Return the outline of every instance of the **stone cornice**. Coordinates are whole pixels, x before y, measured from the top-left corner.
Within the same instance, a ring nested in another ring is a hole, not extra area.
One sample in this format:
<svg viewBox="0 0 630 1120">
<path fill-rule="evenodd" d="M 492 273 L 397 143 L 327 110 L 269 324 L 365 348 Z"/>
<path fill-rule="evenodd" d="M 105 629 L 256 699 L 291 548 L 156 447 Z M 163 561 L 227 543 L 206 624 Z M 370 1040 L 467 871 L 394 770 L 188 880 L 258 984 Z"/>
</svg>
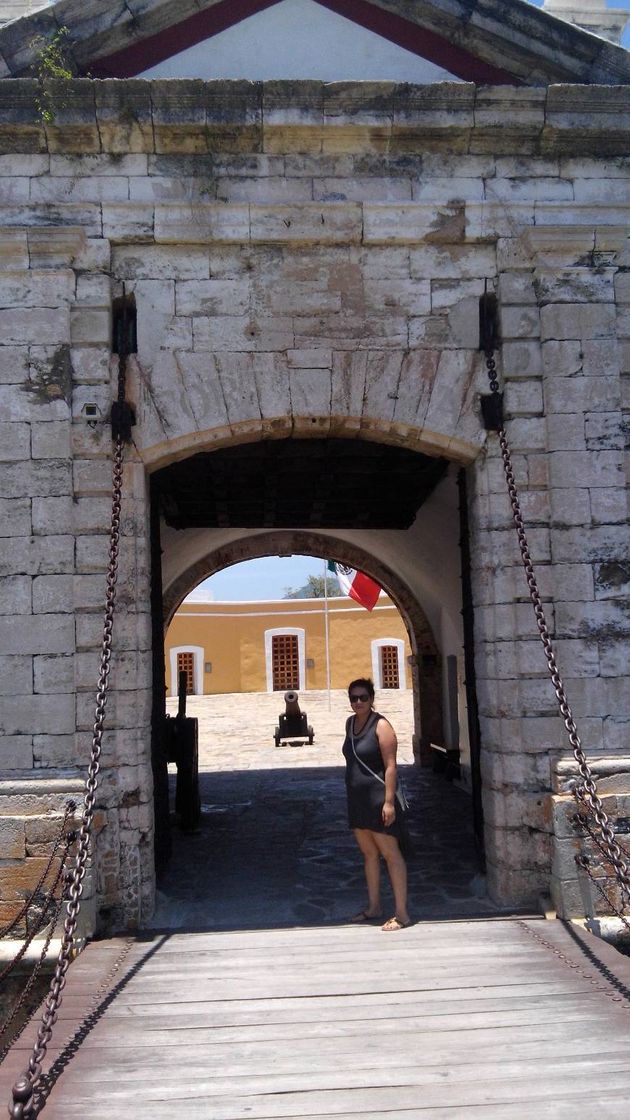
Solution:
<svg viewBox="0 0 630 1120">
<path fill-rule="evenodd" d="M 528 85 L 541 85 L 561 81 L 610 84 L 630 82 L 630 53 L 521 0 L 402 0 L 324 0 L 335 11 L 365 25 L 377 19 L 404 22 L 411 34 L 439 37 L 447 44 Z M 68 28 L 66 46 L 77 72 L 85 72 L 96 64 L 161 37 L 171 37 L 187 23 L 196 29 L 197 41 L 208 35 L 204 21 L 217 10 L 234 8 L 233 23 L 263 5 L 234 0 L 150 0 L 123 2 L 117 0 L 59 0 L 52 7 L 39 10 L 0 29 L 0 72 L 11 77 L 25 76 L 37 60 L 33 41 L 38 35 L 49 41 L 63 26 Z M 133 70 L 111 69 L 110 74 L 138 73 Z"/>
<path fill-rule="evenodd" d="M 363 152 L 386 155 L 442 150 L 447 152 L 605 157 L 630 153 L 630 87 L 555 85 L 546 89 L 508 86 L 478 87 L 470 83 L 441 83 L 425 86 L 372 83 L 265 82 L 175 80 L 167 81 L 74 79 L 52 90 L 53 122 L 44 124 L 38 106 L 38 83 L 31 79 L 0 82 L 0 152 L 119 153 L 324 153 Z"/>
</svg>

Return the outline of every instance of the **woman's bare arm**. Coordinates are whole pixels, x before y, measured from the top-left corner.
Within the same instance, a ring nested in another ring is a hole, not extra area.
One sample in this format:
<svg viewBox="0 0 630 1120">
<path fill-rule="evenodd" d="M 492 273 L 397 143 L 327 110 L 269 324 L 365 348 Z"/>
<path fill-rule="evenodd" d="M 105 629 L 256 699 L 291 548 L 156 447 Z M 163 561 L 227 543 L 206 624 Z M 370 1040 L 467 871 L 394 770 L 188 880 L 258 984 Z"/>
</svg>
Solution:
<svg viewBox="0 0 630 1120">
<path fill-rule="evenodd" d="M 386 719 L 382 718 L 377 722 L 376 734 L 384 766 L 385 798 L 382 813 L 383 822 L 386 827 L 392 824 L 396 817 L 395 799 L 397 780 L 397 767 L 396 762 L 397 740 L 393 727 Z"/>
</svg>

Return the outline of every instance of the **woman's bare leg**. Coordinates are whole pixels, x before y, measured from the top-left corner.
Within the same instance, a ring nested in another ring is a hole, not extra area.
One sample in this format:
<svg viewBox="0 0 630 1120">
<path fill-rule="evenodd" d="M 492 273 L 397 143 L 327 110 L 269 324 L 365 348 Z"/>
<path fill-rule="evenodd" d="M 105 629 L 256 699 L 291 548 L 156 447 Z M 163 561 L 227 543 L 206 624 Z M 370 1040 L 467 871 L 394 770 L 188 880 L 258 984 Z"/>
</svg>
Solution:
<svg viewBox="0 0 630 1120">
<path fill-rule="evenodd" d="M 372 833 L 376 847 L 385 860 L 394 896 L 395 908 L 395 917 L 404 925 L 408 924 L 410 920 L 407 908 L 407 867 L 396 838 L 382 833 Z"/>
<path fill-rule="evenodd" d="M 380 915 L 382 911 L 380 896 L 380 853 L 374 838 L 374 833 L 365 829 L 353 829 L 354 835 L 364 859 L 364 870 L 368 895 L 368 905 L 365 911 L 366 915 L 375 917 Z"/>
</svg>

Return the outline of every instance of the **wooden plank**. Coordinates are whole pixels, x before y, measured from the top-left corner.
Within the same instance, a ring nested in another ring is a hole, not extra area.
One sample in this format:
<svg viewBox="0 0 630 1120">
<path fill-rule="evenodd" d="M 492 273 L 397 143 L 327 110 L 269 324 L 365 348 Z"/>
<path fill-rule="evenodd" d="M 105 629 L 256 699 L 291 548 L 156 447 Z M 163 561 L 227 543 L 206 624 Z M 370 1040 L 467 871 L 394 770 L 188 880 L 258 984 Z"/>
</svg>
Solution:
<svg viewBox="0 0 630 1120">
<path fill-rule="evenodd" d="M 118 1076 L 160 1082 L 195 1081 L 210 1064 L 231 1076 L 271 1070 L 278 1074 L 298 1073 L 312 1062 L 331 1068 L 362 1068 L 369 1072 L 390 1060 L 412 1064 L 424 1053 L 427 1062 L 441 1064 L 447 1071 L 454 1063 L 454 1055 L 465 1052 L 482 1061 L 490 1046 L 500 1047 L 497 1065 L 511 1058 L 518 1060 L 544 1057 L 552 1052 L 565 1056 L 585 1050 L 586 1031 L 591 1053 L 605 1053 L 620 1045 L 608 1022 L 559 1025 L 542 1028 L 533 1040 L 531 1028 L 503 1028 L 497 1031 L 480 1029 L 469 1038 L 462 1032 L 447 1033 L 433 1040 L 412 1035 L 398 1037 L 394 1031 L 389 1037 L 368 1034 L 368 1023 L 361 1037 L 365 1053 L 359 1057 L 357 1037 L 311 1041 L 298 1039 L 290 1046 L 264 1042 L 209 1046 L 194 1043 L 142 1050 L 128 1047 L 102 1047 L 95 1062 L 93 1050 L 83 1049 L 81 1066 L 75 1066 L 85 1084 L 107 1084 L 116 1070 Z M 621 1036 L 621 1042 L 627 1049 L 629 1041 L 627 1033 Z"/>
<path fill-rule="evenodd" d="M 113 1023 L 108 1017 L 107 1026 L 100 1024 L 83 1043 L 85 1048 L 118 1048 L 132 1043 L 136 1052 L 145 1048 L 165 1050 L 193 1043 L 209 1047 L 277 1042 L 293 1045 L 298 1040 L 341 1037 L 344 1042 L 361 1036 L 370 1022 L 375 1036 L 381 1038 L 393 1032 L 398 1037 L 412 1032 L 416 1039 L 427 1033 L 475 1031 L 486 1028 L 497 1030 L 507 1027 L 541 1027 L 579 1023 L 583 1025 L 610 1021 L 610 1008 L 590 1002 L 585 1006 L 579 1002 L 569 1007 L 538 1008 L 525 1011 L 497 1010 L 488 1013 L 471 1011 L 428 1017 L 421 1013 L 403 1018 L 383 1016 L 383 1008 L 377 1021 L 368 1018 L 323 1020 L 307 1023 L 277 1023 L 276 1019 L 249 1026 L 220 1027 L 213 1023 L 194 1025 L 188 1022 L 177 1026 L 142 1024 L 141 1035 L 136 1020 Z M 630 1040 L 630 1032 L 622 1032 Z"/>
<path fill-rule="evenodd" d="M 115 1007 L 115 1003 L 108 1009 L 107 1020 L 122 1039 L 129 1031 L 137 1041 L 141 1030 L 140 1043 L 153 1032 L 161 1031 L 174 1033 L 184 1030 L 196 1031 L 210 1027 L 214 1032 L 239 1031 L 239 1037 L 258 1027 L 268 1031 L 271 1022 L 278 1031 L 283 1027 L 292 1037 L 311 1026 L 323 1031 L 331 1020 L 339 1024 L 346 1024 L 355 1020 L 363 1022 L 382 1012 L 382 1004 L 377 1002 L 359 1007 L 345 1006 L 340 1000 L 332 1011 L 323 1015 L 323 1009 L 312 1006 L 312 1001 L 301 1001 L 301 1006 L 274 1011 L 273 1019 L 264 1010 L 245 1009 L 216 1013 L 212 1004 L 204 1011 L 191 1011 L 179 1005 L 169 1007 L 167 1017 L 152 1005 L 144 1005 L 139 1011 L 136 1005 Z M 482 999 L 469 1000 L 459 999 L 448 1002 L 418 1001 L 413 1004 L 388 1005 L 388 1011 L 401 1023 L 421 1017 L 427 1024 L 435 1016 L 448 1015 L 469 1017 L 483 1015 L 492 1023 L 494 1016 L 531 1014 L 534 1022 L 549 1012 L 568 1017 L 577 1012 L 583 1016 L 590 1005 L 601 997 L 596 990 L 585 990 L 567 995 L 514 998 L 510 1000 Z M 62 1032 L 80 1027 L 83 1018 L 66 1016 Z"/>
<path fill-rule="evenodd" d="M 224 1111 L 236 1097 L 244 1102 L 253 1098 L 274 1098 L 291 1094 L 353 1092 L 364 1090 L 397 1090 L 402 1086 L 410 1090 L 417 1089 L 416 1100 L 424 1100 L 426 1092 L 434 1094 L 444 1085 L 455 1093 L 469 1087 L 472 1081 L 481 1082 L 491 1090 L 487 1098 L 505 1099 L 504 1085 L 530 1077 L 539 1082 L 544 1078 L 550 1086 L 556 1078 L 578 1079 L 573 1088 L 587 1095 L 590 1077 L 609 1086 L 609 1079 L 621 1074 L 628 1085 L 629 1061 L 620 1058 L 607 1064 L 603 1062 L 587 1063 L 581 1072 L 577 1058 L 574 1066 L 556 1063 L 534 1067 L 530 1064 L 509 1063 L 503 1073 L 489 1064 L 479 1064 L 477 1079 L 469 1069 L 437 1070 L 394 1069 L 377 1074 L 367 1083 L 365 1077 L 350 1070 L 334 1071 L 330 1074 L 310 1071 L 275 1081 L 272 1075 L 247 1078 L 232 1082 L 210 1079 L 202 1072 L 193 1082 L 195 1097 L 205 1096 L 217 1111 Z M 134 1103 L 150 1100 L 175 1103 L 181 1096 L 181 1082 L 167 1085 L 135 1080 L 132 1093 L 127 1086 L 117 1084 L 114 1078 L 114 1084 L 107 1087 L 107 1100 L 113 1110 L 129 1101 Z M 78 1082 L 72 1085 L 71 1098 L 74 1102 L 83 1102 L 89 1108 L 93 1096 Z M 71 1087 L 68 1082 L 65 1089 L 66 1095 Z"/>
<path fill-rule="evenodd" d="M 193 1120 L 267 1120 L 378 1115 L 456 1120 L 495 1115 L 497 1120 L 569 1117 L 590 1120 L 590 1098 L 596 1083 L 601 1115 L 627 1117 L 630 1100 L 630 1013 L 611 999 L 611 986 L 590 957 L 595 946 L 575 944 L 560 923 L 530 922 L 530 926 L 567 957 L 572 966 L 534 939 L 522 923 L 506 922 L 427 923 L 385 940 L 379 928 L 339 927 L 156 936 L 134 943 L 113 979 L 117 989 L 113 1000 L 97 994 L 125 944 L 117 940 L 88 947 L 71 969 L 49 1060 L 61 1059 L 65 1069 L 46 1106 L 46 1120 L 95 1120 L 129 1112 L 137 1120 L 170 1120 L 180 1112 Z M 24 1034 L 1 1071 L 13 1079 L 25 1064 L 36 1025 Z M 83 1023 L 85 1012 L 102 1004 L 104 1012 Z"/>
<path fill-rule="evenodd" d="M 365 1115 L 386 1114 L 393 1099 L 398 1110 L 413 1109 L 420 1116 L 433 1115 L 433 1109 L 450 1107 L 452 1115 L 465 1115 L 470 1106 L 517 1104 L 530 1110 L 522 1116 L 538 1116 L 538 1102 L 573 1101 L 574 1109 L 579 1109 L 586 1093 L 593 1091 L 592 1083 L 586 1079 L 577 1083 L 574 1077 L 560 1075 L 548 1081 L 538 1082 L 529 1076 L 498 1083 L 475 1080 L 455 1085 L 443 1082 L 436 1085 L 411 1086 L 404 1084 L 323 1091 L 212 1099 L 192 1086 L 180 1090 L 176 1101 L 162 1099 L 158 1092 L 149 1090 L 150 1095 L 133 1100 L 133 1120 L 172 1120 L 174 1108 L 180 1108 L 188 1120 L 285 1120 L 292 1117 L 341 1117 L 352 1111 Z M 72 1101 L 65 1104 L 63 1113 L 57 1110 L 52 1096 L 47 1106 L 51 1120 L 86 1117 L 87 1101 Z M 618 1096 L 630 1104 L 630 1072 L 607 1073 L 606 1088 L 609 1095 L 614 1089 Z M 89 1120 L 111 1120 L 111 1106 L 102 1098 L 89 1102 Z"/>
</svg>

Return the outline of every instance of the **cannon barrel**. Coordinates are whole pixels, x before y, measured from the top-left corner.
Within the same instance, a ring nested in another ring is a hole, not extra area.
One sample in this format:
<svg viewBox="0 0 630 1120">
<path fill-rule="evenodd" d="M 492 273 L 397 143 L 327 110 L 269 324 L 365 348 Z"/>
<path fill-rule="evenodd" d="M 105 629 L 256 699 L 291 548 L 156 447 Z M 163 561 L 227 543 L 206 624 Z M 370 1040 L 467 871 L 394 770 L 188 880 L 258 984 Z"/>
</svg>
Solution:
<svg viewBox="0 0 630 1120">
<path fill-rule="evenodd" d="M 301 716 L 301 710 L 298 701 L 298 692 L 291 690 L 284 693 L 285 707 L 287 716 Z"/>
</svg>

